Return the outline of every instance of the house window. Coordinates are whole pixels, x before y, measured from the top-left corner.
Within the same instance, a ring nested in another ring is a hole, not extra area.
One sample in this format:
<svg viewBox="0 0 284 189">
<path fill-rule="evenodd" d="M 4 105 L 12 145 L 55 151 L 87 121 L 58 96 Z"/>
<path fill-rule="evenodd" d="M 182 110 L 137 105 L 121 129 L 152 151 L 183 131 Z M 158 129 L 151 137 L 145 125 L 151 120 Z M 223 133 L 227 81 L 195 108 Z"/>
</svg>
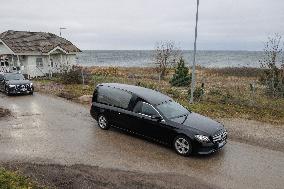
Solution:
<svg viewBox="0 0 284 189">
<path fill-rule="evenodd" d="M 50 59 L 50 66 L 53 67 L 54 67 L 53 59 Z"/>
<path fill-rule="evenodd" d="M 36 66 L 39 67 L 43 67 L 43 58 L 36 58 Z"/>
</svg>

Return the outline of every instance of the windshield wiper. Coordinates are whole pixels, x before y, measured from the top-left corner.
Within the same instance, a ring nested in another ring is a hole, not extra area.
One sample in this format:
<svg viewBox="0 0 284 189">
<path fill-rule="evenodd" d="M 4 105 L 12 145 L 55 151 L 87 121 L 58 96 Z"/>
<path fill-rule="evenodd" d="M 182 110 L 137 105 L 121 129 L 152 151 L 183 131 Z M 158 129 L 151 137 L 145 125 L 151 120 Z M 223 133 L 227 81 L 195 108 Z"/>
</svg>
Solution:
<svg viewBox="0 0 284 189">
<path fill-rule="evenodd" d="M 182 124 L 186 121 L 189 114 L 186 114 L 184 121 L 183 120 Z"/>
<path fill-rule="evenodd" d="M 172 117 L 169 119 L 174 119 L 186 116 L 188 116 L 188 114 L 183 114 L 181 115 Z"/>
</svg>

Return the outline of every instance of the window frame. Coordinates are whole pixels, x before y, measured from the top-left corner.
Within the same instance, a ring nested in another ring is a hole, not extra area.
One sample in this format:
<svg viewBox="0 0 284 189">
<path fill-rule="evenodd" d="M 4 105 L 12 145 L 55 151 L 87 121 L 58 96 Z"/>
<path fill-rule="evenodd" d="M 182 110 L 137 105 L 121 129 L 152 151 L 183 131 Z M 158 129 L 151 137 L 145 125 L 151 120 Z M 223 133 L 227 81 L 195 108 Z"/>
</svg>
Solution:
<svg viewBox="0 0 284 189">
<path fill-rule="evenodd" d="M 43 58 L 41 57 L 36 57 L 36 66 L 42 68 L 44 67 Z M 41 59 L 41 64 L 38 64 L 38 60 Z"/>
<path fill-rule="evenodd" d="M 137 104 L 140 102 L 143 104 L 145 104 L 151 106 L 154 110 L 162 119 L 163 120 L 165 119 L 163 117 L 158 110 L 151 104 L 144 101 L 140 101 L 142 100 L 138 101 L 137 101 L 133 109 L 133 111 L 134 113 L 139 114 L 143 116 L 149 117 L 150 118 L 154 118 L 152 116 L 142 113 L 138 112 L 134 112 L 134 110 Z"/>
</svg>

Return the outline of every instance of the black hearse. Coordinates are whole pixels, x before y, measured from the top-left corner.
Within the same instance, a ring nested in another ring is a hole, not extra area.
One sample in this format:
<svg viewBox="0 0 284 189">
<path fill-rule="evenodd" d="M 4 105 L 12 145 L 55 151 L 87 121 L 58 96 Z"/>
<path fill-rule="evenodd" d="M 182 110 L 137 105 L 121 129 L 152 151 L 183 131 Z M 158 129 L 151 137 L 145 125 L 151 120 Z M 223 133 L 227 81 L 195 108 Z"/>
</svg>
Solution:
<svg viewBox="0 0 284 189">
<path fill-rule="evenodd" d="M 18 73 L 3 73 L 5 74 L 0 74 L 0 90 L 8 95 L 15 94 L 28 94 L 32 95 L 34 91 L 33 83 L 30 81 L 25 79 L 25 78 L 22 74 Z"/>
<path fill-rule="evenodd" d="M 185 108 L 176 102 L 171 98 L 159 92 L 149 89 L 141 87 L 129 85 L 113 83 L 104 83 L 98 85 L 94 91 L 90 113 L 98 122 L 99 127 L 105 130 L 112 126 L 153 140 L 162 143 L 172 146 L 179 155 L 187 156 L 192 153 L 205 154 L 209 154 L 223 147 L 226 143 L 227 133 L 222 124 L 219 123 L 211 119 L 190 111 Z"/>
</svg>

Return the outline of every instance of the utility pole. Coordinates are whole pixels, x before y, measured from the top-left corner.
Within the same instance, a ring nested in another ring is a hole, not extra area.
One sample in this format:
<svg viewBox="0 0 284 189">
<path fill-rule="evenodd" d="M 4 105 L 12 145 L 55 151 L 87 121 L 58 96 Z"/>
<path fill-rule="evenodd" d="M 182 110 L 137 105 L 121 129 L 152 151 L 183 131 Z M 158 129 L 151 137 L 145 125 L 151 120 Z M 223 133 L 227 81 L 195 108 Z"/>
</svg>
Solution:
<svg viewBox="0 0 284 189">
<path fill-rule="evenodd" d="M 60 38 L 62 34 L 62 30 L 66 29 L 68 29 L 64 27 L 60 27 Z"/>
<path fill-rule="evenodd" d="M 197 0 L 197 5 L 196 18 L 195 33 L 194 49 L 193 58 L 192 74 L 191 90 L 190 104 L 191 102 L 192 104 L 194 100 L 193 96 L 195 88 L 195 68 L 196 64 L 195 66 L 196 62 L 196 46 L 197 36 L 198 22 L 199 4 L 199 0 Z"/>
</svg>

